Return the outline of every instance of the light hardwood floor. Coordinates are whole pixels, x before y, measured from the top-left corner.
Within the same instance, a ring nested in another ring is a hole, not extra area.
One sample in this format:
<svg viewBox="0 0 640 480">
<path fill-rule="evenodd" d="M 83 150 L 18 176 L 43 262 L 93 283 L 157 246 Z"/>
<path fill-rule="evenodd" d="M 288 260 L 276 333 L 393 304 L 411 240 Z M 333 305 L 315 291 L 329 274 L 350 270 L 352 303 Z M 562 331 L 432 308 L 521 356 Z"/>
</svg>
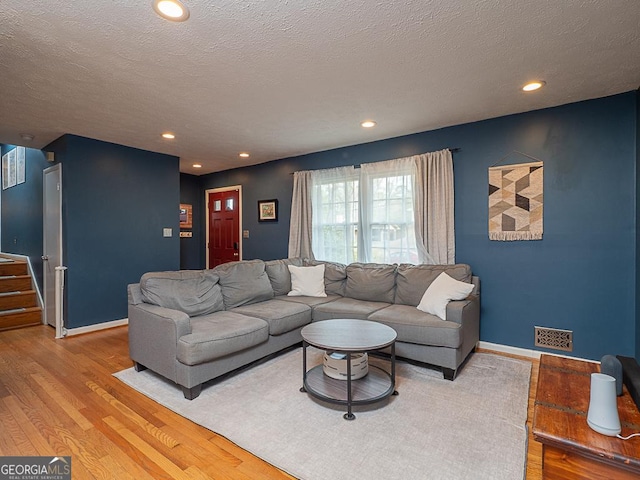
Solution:
<svg viewBox="0 0 640 480">
<path fill-rule="evenodd" d="M 133 366 L 128 356 L 127 326 L 58 340 L 54 340 L 54 330 L 46 325 L 27 328 L 0 332 L 0 456 L 23 455 L 72 456 L 73 479 L 289 479 L 293 478 L 212 432 L 196 425 L 134 391 L 113 377 L 113 373 Z M 527 480 L 541 479 L 541 447 L 529 436 Z M 538 368 L 534 360 L 530 392 L 528 428 L 530 432 Z"/>
</svg>

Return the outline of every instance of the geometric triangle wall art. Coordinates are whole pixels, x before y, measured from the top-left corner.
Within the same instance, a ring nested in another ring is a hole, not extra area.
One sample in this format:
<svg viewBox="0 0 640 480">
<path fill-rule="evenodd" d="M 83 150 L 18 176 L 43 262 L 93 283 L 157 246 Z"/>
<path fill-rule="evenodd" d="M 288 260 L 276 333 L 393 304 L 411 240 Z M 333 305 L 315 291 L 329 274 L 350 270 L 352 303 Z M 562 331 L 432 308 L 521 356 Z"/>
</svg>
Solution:
<svg viewBox="0 0 640 480">
<path fill-rule="evenodd" d="M 520 240 L 541 240 L 543 233 L 543 161 L 503 166 L 490 167 L 488 172 L 489 182 L 489 220 L 489 240 L 511 241 Z"/>
</svg>

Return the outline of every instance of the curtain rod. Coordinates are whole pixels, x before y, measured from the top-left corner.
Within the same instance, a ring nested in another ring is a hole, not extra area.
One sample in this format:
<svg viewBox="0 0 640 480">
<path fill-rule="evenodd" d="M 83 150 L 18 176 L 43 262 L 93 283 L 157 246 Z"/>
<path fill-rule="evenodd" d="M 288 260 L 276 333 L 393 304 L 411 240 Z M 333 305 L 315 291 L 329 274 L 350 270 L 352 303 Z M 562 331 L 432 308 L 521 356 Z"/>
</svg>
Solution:
<svg viewBox="0 0 640 480">
<path fill-rule="evenodd" d="M 459 151 L 462 149 L 459 147 L 455 147 L 451 148 L 445 148 L 448 150 L 452 153 L 454 153 Z M 352 166 L 356 169 L 361 168 L 361 164 L 357 164 Z M 294 175 L 295 172 L 290 172 L 290 175 Z"/>
</svg>

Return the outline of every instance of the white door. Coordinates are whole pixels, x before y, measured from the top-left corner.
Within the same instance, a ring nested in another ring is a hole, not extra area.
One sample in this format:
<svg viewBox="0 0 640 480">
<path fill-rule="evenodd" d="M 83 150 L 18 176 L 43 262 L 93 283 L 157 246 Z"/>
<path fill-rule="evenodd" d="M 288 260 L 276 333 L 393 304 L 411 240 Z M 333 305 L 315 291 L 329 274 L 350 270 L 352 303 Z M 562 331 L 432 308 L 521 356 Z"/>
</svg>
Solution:
<svg viewBox="0 0 640 480">
<path fill-rule="evenodd" d="M 55 327 L 56 324 L 55 285 L 55 268 L 62 265 L 62 190 L 61 171 L 62 165 L 58 164 L 44 170 L 43 175 L 43 254 L 44 300 L 44 322 Z"/>
</svg>

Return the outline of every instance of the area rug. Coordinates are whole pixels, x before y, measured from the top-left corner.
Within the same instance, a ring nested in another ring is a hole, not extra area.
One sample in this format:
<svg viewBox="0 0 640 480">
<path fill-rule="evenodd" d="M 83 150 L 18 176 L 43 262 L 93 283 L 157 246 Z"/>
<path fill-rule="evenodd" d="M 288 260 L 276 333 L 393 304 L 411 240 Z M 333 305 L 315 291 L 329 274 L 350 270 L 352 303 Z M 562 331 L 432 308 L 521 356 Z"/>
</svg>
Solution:
<svg viewBox="0 0 640 480">
<path fill-rule="evenodd" d="M 444 380 L 439 371 L 398 361 L 396 386 L 399 394 L 378 404 L 354 408 L 357 419 L 350 421 L 343 419 L 344 407 L 320 402 L 299 391 L 302 380 L 302 349 L 296 349 L 216 383 L 205 384 L 199 397 L 192 401 L 185 400 L 179 387 L 148 370 L 136 373 L 133 368 L 114 374 L 123 382 L 179 414 L 223 436 L 257 456 L 298 478 L 306 480 L 345 479 L 445 479 L 504 480 L 523 479 L 525 474 L 527 432 L 526 427 L 528 395 L 531 366 L 529 362 L 483 353 L 473 354 L 454 382 Z M 321 351 L 309 348 L 309 365 L 321 363 Z M 384 360 L 371 358 L 370 362 L 384 364 Z"/>
</svg>

